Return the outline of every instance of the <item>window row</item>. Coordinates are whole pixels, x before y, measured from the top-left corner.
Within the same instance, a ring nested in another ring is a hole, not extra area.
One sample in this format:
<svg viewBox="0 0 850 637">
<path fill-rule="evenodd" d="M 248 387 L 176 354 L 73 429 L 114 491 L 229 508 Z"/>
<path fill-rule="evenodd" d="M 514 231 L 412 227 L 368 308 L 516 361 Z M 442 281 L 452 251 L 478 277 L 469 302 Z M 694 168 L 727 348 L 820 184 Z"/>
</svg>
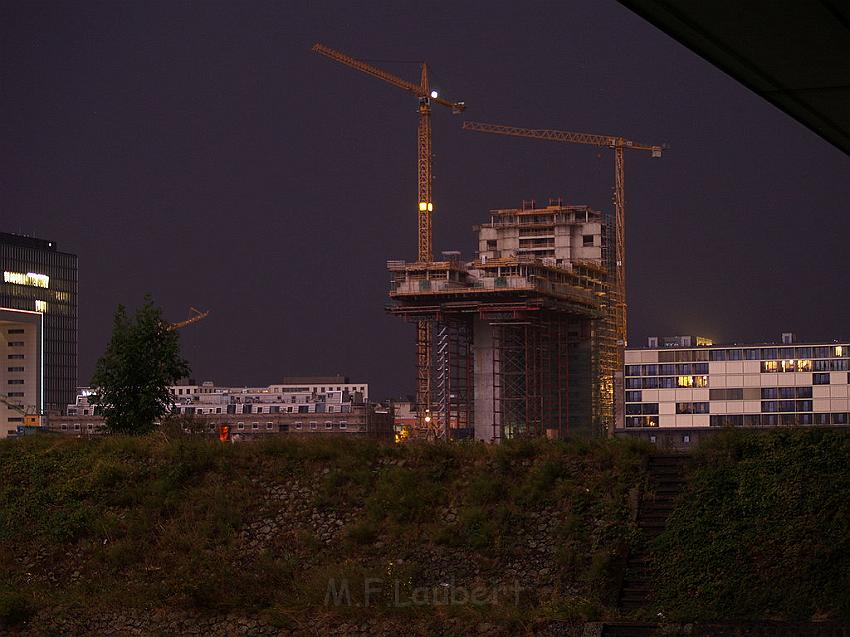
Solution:
<svg viewBox="0 0 850 637">
<path fill-rule="evenodd" d="M 625 379 L 625 383 L 626 389 L 652 389 L 708 387 L 708 375 L 703 375 L 693 376 L 689 375 L 687 376 L 663 377 L 631 377 Z"/>
<path fill-rule="evenodd" d="M 228 404 L 225 408 L 219 407 L 199 407 L 175 406 L 173 410 L 175 414 L 194 415 L 209 415 L 226 413 L 230 415 L 245 414 L 270 414 L 297 413 L 306 414 L 310 413 L 309 405 L 301 405 L 297 406 L 297 411 L 291 406 L 282 407 L 277 405 L 265 407 L 259 406 L 254 410 L 252 404 L 243 404 L 239 410 L 240 405 L 232 404 Z M 317 410 L 313 413 L 351 413 L 351 407 L 348 403 L 338 405 L 326 405 L 325 410 Z M 316 403 L 317 406 L 324 403 Z"/>
<path fill-rule="evenodd" d="M 843 345 L 781 347 L 747 348 L 705 349 L 658 351 L 659 362 L 723 361 L 750 360 L 830 358 L 848 358 L 848 347 Z"/>
<path fill-rule="evenodd" d="M 846 359 L 818 360 L 800 359 L 796 360 L 792 359 L 787 360 L 771 361 L 762 361 L 761 366 L 761 372 L 765 373 L 782 372 L 809 372 L 814 370 L 815 372 L 834 371 L 847 371 L 850 367 L 850 361 Z"/>
<path fill-rule="evenodd" d="M 680 402 L 676 404 L 676 414 L 705 414 L 709 413 L 709 402 Z"/>
<path fill-rule="evenodd" d="M 626 427 L 658 427 L 658 416 L 626 416 L 625 422 Z"/>
<path fill-rule="evenodd" d="M 61 430 L 65 431 L 71 429 L 78 431 L 81 429 L 81 425 L 78 423 L 73 424 L 73 426 L 66 423 L 60 425 Z M 100 430 L 104 429 L 104 425 L 96 425 L 92 423 L 88 423 L 84 428 L 91 431 L 96 430 Z"/>
<path fill-rule="evenodd" d="M 764 414 L 726 415 L 710 415 L 710 427 L 722 427 L 726 426 L 733 427 L 785 426 L 796 425 L 848 425 L 850 414 L 843 412 L 834 413 L 798 413 Z"/>
<path fill-rule="evenodd" d="M 778 426 L 807 425 L 850 425 L 850 413 L 844 412 L 833 412 L 831 413 L 793 413 L 771 414 L 717 415 L 710 415 L 709 424 L 713 427 L 755 427 Z M 625 423 L 627 427 L 658 427 L 658 416 L 626 416 Z"/>
<path fill-rule="evenodd" d="M 315 421 L 311 421 L 309 425 L 310 430 L 317 430 L 319 427 L 319 423 Z M 294 430 L 301 430 L 306 427 L 304 427 L 304 423 L 300 422 L 294 422 Z M 326 430 L 334 428 L 334 423 L 330 421 L 326 421 L 323 426 Z M 338 424 L 339 429 L 347 429 L 347 422 L 341 420 Z"/>
<path fill-rule="evenodd" d="M 761 388 L 761 399 L 765 400 L 780 399 L 791 399 L 812 398 L 812 386 L 800 386 L 798 387 L 769 387 Z"/>
<path fill-rule="evenodd" d="M 318 430 L 322 428 L 326 430 L 337 428 L 344 430 L 348 428 L 347 421 L 340 421 L 336 422 L 328 421 L 321 423 L 317 421 L 307 423 L 310 430 Z M 261 423 L 257 422 L 249 423 L 241 422 L 237 422 L 236 429 L 240 431 L 248 429 L 257 431 L 261 429 Z M 303 422 L 295 422 L 291 427 L 296 430 L 302 430 L 307 428 Z M 278 423 L 280 431 L 289 431 L 290 425 L 286 423 Z M 264 428 L 268 431 L 274 430 L 274 422 L 266 422 Z M 209 431 L 216 431 L 219 425 L 211 423 L 209 426 Z"/>
<path fill-rule="evenodd" d="M 808 412 L 812 411 L 813 405 L 813 400 L 781 400 L 777 401 L 762 401 L 761 406 L 762 413 L 773 412 Z"/>
<path fill-rule="evenodd" d="M 682 363 L 680 364 L 656 364 L 634 365 L 626 365 L 625 376 L 656 376 L 705 374 L 709 373 L 708 363 Z"/>
<path fill-rule="evenodd" d="M 625 410 L 627 415 L 655 415 L 659 414 L 658 403 L 636 403 L 634 404 L 626 404 Z"/>
</svg>

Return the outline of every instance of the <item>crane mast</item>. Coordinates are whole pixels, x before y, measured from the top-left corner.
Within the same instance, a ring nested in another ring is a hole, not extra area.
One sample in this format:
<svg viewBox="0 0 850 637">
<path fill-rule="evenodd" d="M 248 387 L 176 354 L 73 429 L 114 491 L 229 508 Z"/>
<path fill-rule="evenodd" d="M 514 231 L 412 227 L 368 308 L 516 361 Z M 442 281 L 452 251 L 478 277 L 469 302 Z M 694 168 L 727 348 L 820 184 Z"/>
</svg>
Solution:
<svg viewBox="0 0 850 637">
<path fill-rule="evenodd" d="M 478 122 L 466 121 L 463 125 L 464 130 L 560 142 L 581 144 L 611 148 L 614 152 L 614 179 L 613 201 L 615 216 L 615 229 L 614 308 L 614 321 L 617 340 L 615 370 L 622 372 L 624 355 L 624 350 L 627 344 L 627 323 L 625 237 L 625 195 L 624 150 L 629 149 L 650 152 L 653 158 L 661 157 L 666 146 L 641 144 L 621 137 L 550 129 L 533 129 Z"/>
<path fill-rule="evenodd" d="M 432 226 L 432 215 L 434 208 L 432 185 L 432 152 L 431 107 L 432 103 L 450 108 L 455 115 L 465 110 L 465 103 L 446 100 L 430 89 L 427 66 L 423 62 L 419 84 L 410 82 L 369 64 L 318 43 L 311 48 L 317 53 L 414 94 L 418 99 L 417 174 L 417 258 L 420 263 L 433 261 Z M 431 323 L 420 319 L 417 323 L 417 426 L 429 435 L 434 435 L 436 423 L 431 417 L 431 365 L 433 336 Z"/>
</svg>

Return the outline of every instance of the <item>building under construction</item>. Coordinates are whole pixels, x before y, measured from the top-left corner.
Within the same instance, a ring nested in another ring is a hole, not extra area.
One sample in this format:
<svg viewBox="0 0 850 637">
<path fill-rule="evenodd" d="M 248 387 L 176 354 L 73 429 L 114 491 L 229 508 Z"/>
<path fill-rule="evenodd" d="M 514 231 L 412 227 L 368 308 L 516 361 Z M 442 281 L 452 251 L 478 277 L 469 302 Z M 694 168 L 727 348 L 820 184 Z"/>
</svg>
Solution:
<svg viewBox="0 0 850 637">
<path fill-rule="evenodd" d="M 414 322 L 431 325 L 430 368 L 418 370 L 419 378 L 429 377 L 429 414 L 419 418 L 435 435 L 491 441 L 530 436 L 562 437 L 567 434 L 602 435 L 613 419 L 613 382 L 617 359 L 616 321 L 613 282 L 612 226 L 601 213 L 588 207 L 552 201 L 544 209 L 527 202 L 519 209 L 493 210 L 490 222 L 477 227 L 479 246 L 476 260 L 464 263 L 458 253 L 444 253 L 443 261 L 387 262 L 391 277 L 389 312 Z"/>
</svg>

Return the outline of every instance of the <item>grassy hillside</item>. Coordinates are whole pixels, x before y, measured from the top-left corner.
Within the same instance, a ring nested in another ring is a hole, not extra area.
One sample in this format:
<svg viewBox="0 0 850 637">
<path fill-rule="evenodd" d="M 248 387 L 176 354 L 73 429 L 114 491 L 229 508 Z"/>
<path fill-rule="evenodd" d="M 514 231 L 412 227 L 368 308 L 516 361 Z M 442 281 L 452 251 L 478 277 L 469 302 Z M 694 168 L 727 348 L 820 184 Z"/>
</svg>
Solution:
<svg viewBox="0 0 850 637">
<path fill-rule="evenodd" d="M 668 522 L 668 527 L 657 543 L 657 610 L 672 618 L 699 619 L 737 618 L 850 619 L 850 435 L 843 431 L 780 430 L 771 432 L 728 432 L 702 447 L 694 459 L 687 490 Z"/>
<path fill-rule="evenodd" d="M 241 613 L 294 629 L 316 620 L 335 622 L 380 617 L 400 619 L 421 631 L 450 630 L 452 620 L 471 625 L 484 618 L 518 632 L 545 618 L 591 618 L 614 615 L 618 559 L 635 532 L 628 503 L 643 480 L 644 447 L 627 441 L 518 443 L 492 447 L 476 444 L 381 446 L 366 441 L 277 439 L 254 444 L 228 445 L 184 438 L 169 440 L 155 436 L 144 438 L 110 437 L 93 441 L 42 437 L 0 442 L 0 543 L 12 549 L 0 551 L 0 621 L 39 623 L 52 614 L 94 615 L 107 609 L 181 609 L 204 614 Z M 351 603 L 335 603 L 328 584 L 349 584 Z M 464 603 L 438 604 L 435 597 L 445 590 Z M 371 604 L 364 608 L 367 586 Z"/>
</svg>

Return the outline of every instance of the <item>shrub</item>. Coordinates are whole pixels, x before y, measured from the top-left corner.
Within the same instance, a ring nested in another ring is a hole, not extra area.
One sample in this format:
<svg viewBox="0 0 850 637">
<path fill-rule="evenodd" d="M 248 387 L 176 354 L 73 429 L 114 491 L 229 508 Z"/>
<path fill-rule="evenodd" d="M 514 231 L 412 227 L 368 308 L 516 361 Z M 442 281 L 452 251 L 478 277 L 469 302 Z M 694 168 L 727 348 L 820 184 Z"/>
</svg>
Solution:
<svg viewBox="0 0 850 637">
<path fill-rule="evenodd" d="M 30 601 L 26 595 L 18 591 L 10 589 L 0 589 L 0 629 L 4 623 L 11 626 L 19 624 L 29 619 L 34 613 L 34 608 Z"/>
</svg>

